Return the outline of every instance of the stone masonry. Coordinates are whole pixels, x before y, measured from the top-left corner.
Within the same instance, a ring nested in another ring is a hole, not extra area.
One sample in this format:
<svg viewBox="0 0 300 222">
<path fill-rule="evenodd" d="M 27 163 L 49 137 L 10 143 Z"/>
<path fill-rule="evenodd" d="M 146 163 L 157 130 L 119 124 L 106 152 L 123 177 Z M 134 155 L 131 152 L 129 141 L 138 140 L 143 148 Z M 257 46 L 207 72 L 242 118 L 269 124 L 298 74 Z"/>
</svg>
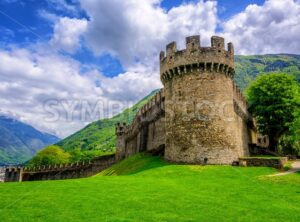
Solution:
<svg viewBox="0 0 300 222">
<path fill-rule="evenodd" d="M 41 166 L 32 168 L 28 167 L 7 167 L 5 170 L 5 182 L 18 182 L 25 181 L 48 180 L 54 180 L 71 179 L 87 177 L 92 176 L 111 166 L 115 163 L 115 153 L 110 155 L 96 157 L 90 161 L 86 162 L 80 162 L 68 164 L 57 165 Z"/>
<path fill-rule="evenodd" d="M 136 153 L 145 151 L 152 152 L 164 149 L 164 156 L 167 161 L 181 163 L 204 164 L 231 164 L 239 161 L 239 157 L 249 156 L 248 145 L 255 143 L 256 136 L 252 119 L 247 110 L 247 105 L 242 94 L 233 81 L 234 73 L 234 51 L 233 44 L 229 43 L 226 50 L 223 38 L 215 36 L 211 37 L 211 47 L 200 47 L 200 36 L 186 37 L 186 49 L 178 50 L 175 42 L 168 44 L 165 52 L 160 52 L 160 75 L 164 88 L 147 104 L 140 110 L 130 126 L 120 122 L 116 127 L 117 141 L 117 159 L 122 159 Z"/>
</svg>

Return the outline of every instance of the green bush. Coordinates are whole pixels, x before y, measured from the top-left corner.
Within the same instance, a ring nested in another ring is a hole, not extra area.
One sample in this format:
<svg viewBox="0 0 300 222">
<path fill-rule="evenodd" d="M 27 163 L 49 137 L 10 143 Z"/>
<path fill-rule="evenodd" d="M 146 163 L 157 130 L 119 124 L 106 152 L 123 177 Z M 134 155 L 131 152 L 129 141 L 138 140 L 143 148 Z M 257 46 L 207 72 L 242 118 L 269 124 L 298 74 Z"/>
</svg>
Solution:
<svg viewBox="0 0 300 222">
<path fill-rule="evenodd" d="M 283 170 L 286 171 L 290 170 L 292 167 L 292 162 L 290 161 L 288 162 L 283 166 Z"/>
<path fill-rule="evenodd" d="M 63 150 L 58 146 L 54 145 L 51 145 L 40 151 L 37 154 L 34 158 L 29 161 L 28 166 L 32 167 L 43 166 L 59 164 L 65 164 L 70 162 L 70 159 L 71 155 Z"/>
</svg>

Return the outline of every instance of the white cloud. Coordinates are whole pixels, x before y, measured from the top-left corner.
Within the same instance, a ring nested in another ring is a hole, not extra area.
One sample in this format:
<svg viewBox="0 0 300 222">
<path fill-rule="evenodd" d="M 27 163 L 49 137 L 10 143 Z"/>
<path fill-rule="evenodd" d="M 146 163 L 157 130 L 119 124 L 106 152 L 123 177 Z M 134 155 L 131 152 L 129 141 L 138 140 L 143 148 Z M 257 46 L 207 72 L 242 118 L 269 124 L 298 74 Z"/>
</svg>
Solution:
<svg viewBox="0 0 300 222">
<path fill-rule="evenodd" d="M 110 99 L 116 100 L 120 100 L 124 99 L 127 101 L 135 101 L 138 99 L 140 99 L 151 92 L 152 90 L 157 89 L 162 87 L 162 84 L 160 82 L 160 78 L 158 73 L 153 71 L 151 68 L 147 68 L 144 66 L 139 66 L 130 69 L 124 73 L 122 73 L 117 76 L 112 78 L 102 77 L 100 80 L 103 91 Z"/>
<path fill-rule="evenodd" d="M 1 113 L 17 116 L 20 120 L 30 124 L 37 128 L 47 132 L 54 133 L 60 137 L 64 137 L 80 129 L 90 122 L 102 118 L 115 115 L 123 109 L 134 104 L 139 99 L 143 97 L 152 90 L 160 87 L 159 76 L 150 72 L 143 67 L 137 67 L 113 78 L 106 77 L 93 68 L 86 72 L 82 72 L 82 64 L 65 56 L 61 56 L 53 51 L 47 51 L 47 45 L 40 46 L 33 50 L 21 48 L 12 48 L 8 50 L 0 50 L 0 95 Z"/>
<path fill-rule="evenodd" d="M 40 129 L 50 132 L 54 132 L 60 136 L 66 136 L 83 127 L 89 122 L 98 119 L 97 115 L 91 118 L 82 118 L 80 108 L 83 103 L 88 103 L 93 107 L 97 105 L 104 106 L 102 111 L 108 112 L 112 103 L 120 105 L 109 113 L 114 114 L 124 108 L 123 102 L 127 105 L 137 101 L 154 89 L 161 87 L 158 69 L 158 53 L 171 41 L 177 41 L 180 48 L 184 47 L 185 36 L 201 34 L 201 45 L 209 45 L 210 37 L 215 33 L 218 21 L 216 1 L 199 1 L 192 3 L 185 3 L 168 11 L 160 7 L 160 0 L 128 0 L 124 1 L 116 0 L 81 0 L 81 5 L 89 17 L 89 20 L 64 17 L 60 17 L 50 12 L 41 10 L 40 14 L 45 18 L 54 23 L 53 36 L 48 43 L 39 42 L 27 48 L 20 48 L 0 49 L 0 96 L 1 112 L 8 113 Z M 276 53 L 282 52 L 299 53 L 300 17 L 299 1 L 285 0 L 268 0 L 262 6 L 250 5 L 242 12 L 223 23 L 224 30 L 221 34 L 229 41 L 233 41 L 238 53 Z M 75 53 L 78 48 L 85 47 L 85 43 L 95 54 L 108 53 L 120 59 L 126 71 L 112 78 L 107 77 L 98 71 L 75 60 L 66 55 L 61 55 L 57 49 L 71 53 Z M 59 121 L 45 121 L 49 115 L 48 108 L 44 106 L 47 102 L 60 101 L 59 105 L 53 105 L 61 115 Z M 67 114 L 73 113 L 73 117 L 69 122 Z M 64 6 L 65 1 L 60 1 L 60 7 Z M 72 7 L 66 10 L 72 11 Z"/>
<path fill-rule="evenodd" d="M 54 47 L 58 49 L 62 49 L 70 53 L 74 53 L 79 46 L 80 48 L 80 43 L 81 35 L 86 31 L 87 25 L 87 20 L 83 19 L 70 18 L 66 17 L 62 17 L 57 21 L 54 27 L 54 33 L 52 39 L 50 40 L 50 44 Z"/>
<path fill-rule="evenodd" d="M 268 0 L 261 6 L 253 4 L 248 6 L 244 11 L 234 16 L 223 24 L 224 28 L 224 34 L 226 38 L 234 43 L 237 53 L 242 54 L 254 54 L 277 53 L 300 53 L 300 43 L 299 39 L 300 33 L 300 2 L 291 0 Z"/>
<path fill-rule="evenodd" d="M 204 38 L 205 42 L 208 42 L 208 36 L 214 33 L 217 23 L 216 6 L 216 2 L 210 1 L 205 2 L 201 0 L 195 3 L 184 4 L 178 7 L 173 8 L 168 11 L 164 11 L 160 6 L 160 0 L 125 0 L 127 1 L 112 0 L 108 1 L 104 0 L 95 1 L 91 0 L 81 0 L 81 5 L 90 18 L 85 36 L 88 45 L 95 53 L 100 54 L 104 52 L 110 53 L 120 58 L 125 67 L 130 67 L 137 59 L 142 63 L 153 66 L 157 66 L 157 62 L 158 52 L 169 42 L 175 40 L 179 42 L 181 46 L 186 36 L 190 35 L 201 34 Z"/>
<path fill-rule="evenodd" d="M 61 121 L 46 122 L 45 119 L 48 115 L 44 107 L 45 102 L 49 100 L 69 100 L 73 101 L 78 100 L 85 100 L 94 103 L 99 100 L 104 101 L 101 89 L 96 87 L 93 78 L 87 74 L 85 76 L 80 74 L 80 64 L 73 60 L 53 54 L 43 54 L 36 52 L 32 52 L 25 49 L 12 49 L 8 51 L 0 50 L 0 80 L 1 84 L 0 91 L 0 100 L 2 112 L 6 113 L 10 112 L 22 117 L 22 120 L 32 124 L 40 129 L 53 132 L 60 136 L 65 136 L 82 127 L 83 123 L 75 116 L 73 126 L 67 125 L 62 115 Z M 63 110 L 60 114 L 64 115 Z"/>
</svg>

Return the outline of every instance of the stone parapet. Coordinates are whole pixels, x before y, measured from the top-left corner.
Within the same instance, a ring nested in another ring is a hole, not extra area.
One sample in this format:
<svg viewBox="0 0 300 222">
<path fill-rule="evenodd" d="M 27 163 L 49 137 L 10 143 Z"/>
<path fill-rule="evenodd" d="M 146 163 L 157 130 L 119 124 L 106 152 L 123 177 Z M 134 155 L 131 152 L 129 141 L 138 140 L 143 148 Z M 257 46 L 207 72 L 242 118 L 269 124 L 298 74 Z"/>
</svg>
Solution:
<svg viewBox="0 0 300 222">
<path fill-rule="evenodd" d="M 109 167 L 116 162 L 115 154 L 111 154 L 113 155 L 109 155 L 97 157 L 96 156 L 93 160 L 85 162 L 80 162 L 69 164 L 54 165 L 34 167 L 10 167 L 6 168 L 5 175 L 5 182 L 17 182 L 26 181 L 47 180 L 70 179 L 86 177 L 91 176 Z"/>
<path fill-rule="evenodd" d="M 223 74 L 232 78 L 235 72 L 234 69 L 234 49 L 232 43 L 228 43 L 227 50 L 225 50 L 224 43 L 224 38 L 216 36 L 211 37 L 211 47 L 200 47 L 200 36 L 191 36 L 186 38 L 186 49 L 181 50 L 177 50 L 176 42 L 172 42 L 167 45 L 166 50 L 166 55 L 164 51 L 160 52 L 160 60 L 161 80 L 163 83 L 171 79 L 176 76 L 180 76 L 188 73 L 192 73 L 196 71 L 197 74 L 208 72 L 213 72 Z"/>
</svg>

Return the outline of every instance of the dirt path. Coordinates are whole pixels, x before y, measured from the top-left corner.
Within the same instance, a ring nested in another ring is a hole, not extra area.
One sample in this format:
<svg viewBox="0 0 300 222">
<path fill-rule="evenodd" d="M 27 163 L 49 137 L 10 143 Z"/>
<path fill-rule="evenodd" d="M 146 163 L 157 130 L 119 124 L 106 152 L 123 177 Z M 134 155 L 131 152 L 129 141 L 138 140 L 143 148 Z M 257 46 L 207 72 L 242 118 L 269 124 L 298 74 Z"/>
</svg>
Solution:
<svg viewBox="0 0 300 222">
<path fill-rule="evenodd" d="M 285 172 L 273 174 L 268 176 L 281 176 L 293 173 L 300 171 L 300 160 L 297 160 L 292 163 L 292 168 L 289 170 Z"/>
</svg>

